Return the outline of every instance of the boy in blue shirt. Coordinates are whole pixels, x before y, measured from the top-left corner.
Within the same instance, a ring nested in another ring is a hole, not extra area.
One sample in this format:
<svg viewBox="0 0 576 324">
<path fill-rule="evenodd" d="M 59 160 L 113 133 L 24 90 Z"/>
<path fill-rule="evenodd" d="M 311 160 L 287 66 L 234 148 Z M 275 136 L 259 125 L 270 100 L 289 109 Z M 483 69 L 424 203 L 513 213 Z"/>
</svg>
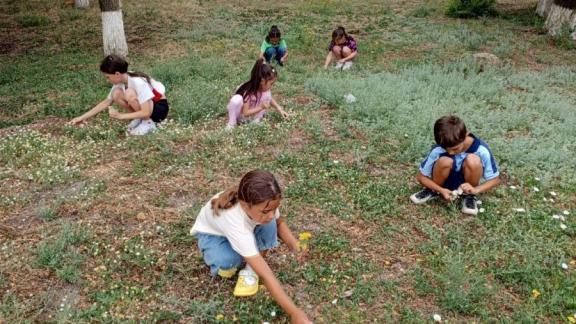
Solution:
<svg viewBox="0 0 576 324">
<path fill-rule="evenodd" d="M 467 131 L 465 124 L 461 119 L 455 116 L 444 116 L 436 121 L 434 127 L 434 135 L 436 143 L 420 166 L 420 171 L 416 179 L 426 188 L 414 194 L 409 198 L 416 204 L 421 204 L 440 196 L 449 202 L 457 197 L 456 191 L 462 194 L 462 212 L 467 214 L 476 215 L 478 211 L 476 195 L 487 191 L 500 184 L 499 170 L 495 160 L 487 144 Z M 483 178 L 484 182 L 479 181 Z"/>
</svg>

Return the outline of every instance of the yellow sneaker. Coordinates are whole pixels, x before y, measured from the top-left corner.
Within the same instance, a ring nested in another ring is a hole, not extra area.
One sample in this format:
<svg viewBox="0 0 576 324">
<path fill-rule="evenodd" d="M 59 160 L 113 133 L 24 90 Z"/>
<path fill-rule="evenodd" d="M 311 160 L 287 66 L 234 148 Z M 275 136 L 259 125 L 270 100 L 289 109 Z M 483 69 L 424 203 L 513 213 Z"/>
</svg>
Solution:
<svg viewBox="0 0 576 324">
<path fill-rule="evenodd" d="M 255 272 L 248 270 L 241 270 L 239 273 L 238 280 L 235 287 L 233 294 L 238 297 L 242 297 L 251 296 L 256 294 L 259 288 L 258 284 L 259 280 L 258 276 Z"/>
</svg>

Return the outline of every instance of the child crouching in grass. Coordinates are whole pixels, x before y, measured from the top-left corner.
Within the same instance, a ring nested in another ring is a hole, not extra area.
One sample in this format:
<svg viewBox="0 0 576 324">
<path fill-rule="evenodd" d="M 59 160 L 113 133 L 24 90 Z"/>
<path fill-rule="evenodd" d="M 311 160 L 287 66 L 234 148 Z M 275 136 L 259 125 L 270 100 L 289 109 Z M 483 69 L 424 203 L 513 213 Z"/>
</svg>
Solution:
<svg viewBox="0 0 576 324">
<path fill-rule="evenodd" d="M 139 72 L 128 72 L 128 63 L 123 57 L 113 54 L 105 57 L 100 66 L 100 70 L 107 81 L 113 85 L 106 99 L 105 99 L 90 110 L 82 115 L 71 120 L 68 124 L 75 125 L 81 124 L 108 107 L 110 117 L 121 120 L 131 120 L 127 127 L 127 131 L 132 135 L 144 135 L 156 130 L 156 123 L 159 123 L 165 119 L 169 110 L 169 106 L 165 96 L 165 88 L 163 84 L 143 73 Z M 109 106 L 114 103 L 129 112 L 121 113 Z"/>
<path fill-rule="evenodd" d="M 250 296 L 257 293 L 259 277 L 263 278 L 264 284 L 272 296 L 290 317 L 293 323 L 311 323 L 306 314 L 293 303 L 264 259 L 266 252 L 278 245 L 277 236 L 283 240 L 293 252 L 300 251 L 298 242 L 279 213 L 278 209 L 281 203 L 282 195 L 278 182 L 270 172 L 258 170 L 253 170 L 243 176 L 238 186 L 216 195 L 202 208 L 191 230 L 191 234 L 196 236 L 205 262 L 210 268 L 212 275 L 227 278 L 232 277 L 240 267 L 246 263 L 244 269 L 239 272 L 238 279 L 234 291 L 234 296 Z"/>
<path fill-rule="evenodd" d="M 417 179 L 425 188 L 409 197 L 416 204 L 421 204 L 440 196 L 449 202 L 455 198 L 462 193 L 462 213 L 474 215 L 478 214 L 477 195 L 493 188 L 500 183 L 499 170 L 493 155 L 487 144 L 467 131 L 465 124 L 461 119 L 455 116 L 444 116 L 436 121 L 434 127 L 434 135 L 436 143 L 426 158 L 421 164 Z M 483 177 L 484 182 L 480 182 Z"/>
<path fill-rule="evenodd" d="M 343 27 L 340 26 L 335 29 L 332 34 L 332 39 L 328 48 L 328 54 L 325 61 L 324 68 L 326 70 L 334 58 L 336 62 L 335 68 L 345 70 L 352 68 L 353 60 L 358 54 L 356 41 L 353 37 L 348 35 Z"/>
</svg>

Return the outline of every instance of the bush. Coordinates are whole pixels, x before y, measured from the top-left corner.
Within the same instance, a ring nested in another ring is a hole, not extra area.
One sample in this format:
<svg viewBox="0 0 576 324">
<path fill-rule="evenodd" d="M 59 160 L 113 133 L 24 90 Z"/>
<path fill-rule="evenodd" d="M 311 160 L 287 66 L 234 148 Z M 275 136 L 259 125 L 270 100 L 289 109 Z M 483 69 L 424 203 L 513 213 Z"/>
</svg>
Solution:
<svg viewBox="0 0 576 324">
<path fill-rule="evenodd" d="M 495 6 L 496 0 L 450 0 L 446 9 L 446 15 L 450 17 L 457 18 L 469 18 L 492 15 L 496 13 Z"/>
</svg>

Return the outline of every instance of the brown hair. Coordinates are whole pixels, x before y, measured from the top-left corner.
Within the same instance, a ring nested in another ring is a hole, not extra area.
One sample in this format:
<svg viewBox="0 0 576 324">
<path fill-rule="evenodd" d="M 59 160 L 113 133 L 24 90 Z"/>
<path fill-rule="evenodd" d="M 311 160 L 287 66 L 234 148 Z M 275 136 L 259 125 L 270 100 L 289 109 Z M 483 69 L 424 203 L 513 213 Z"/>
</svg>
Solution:
<svg viewBox="0 0 576 324">
<path fill-rule="evenodd" d="M 265 201 L 279 199 L 282 197 L 281 189 L 273 174 L 267 171 L 259 170 L 252 170 L 243 176 L 237 188 L 235 187 L 228 190 L 222 193 L 216 198 L 212 199 L 211 205 L 215 215 L 219 215 L 220 209 L 228 209 L 232 207 L 241 200 L 251 205 L 259 204 Z"/>
<path fill-rule="evenodd" d="M 151 80 L 150 76 L 144 73 L 140 72 L 128 72 L 128 68 L 129 64 L 122 56 L 114 54 L 110 54 L 103 59 L 100 65 L 100 71 L 109 74 L 114 74 L 117 72 L 124 74 L 125 73 L 132 77 L 139 77 L 144 78 L 151 85 Z"/>
<path fill-rule="evenodd" d="M 467 131 L 466 126 L 462 120 L 459 117 L 450 115 L 451 116 L 444 116 L 437 120 L 434 125 L 434 135 L 436 143 L 443 148 L 448 148 L 453 147 L 463 142 L 467 135 Z"/>
<path fill-rule="evenodd" d="M 235 94 L 241 94 L 245 102 L 248 100 L 249 96 L 255 96 L 259 101 L 260 97 L 260 93 L 259 91 L 262 79 L 267 81 L 278 77 L 276 69 L 262 59 L 258 59 L 253 67 L 251 71 L 251 79 L 241 85 L 238 89 Z"/>
</svg>

